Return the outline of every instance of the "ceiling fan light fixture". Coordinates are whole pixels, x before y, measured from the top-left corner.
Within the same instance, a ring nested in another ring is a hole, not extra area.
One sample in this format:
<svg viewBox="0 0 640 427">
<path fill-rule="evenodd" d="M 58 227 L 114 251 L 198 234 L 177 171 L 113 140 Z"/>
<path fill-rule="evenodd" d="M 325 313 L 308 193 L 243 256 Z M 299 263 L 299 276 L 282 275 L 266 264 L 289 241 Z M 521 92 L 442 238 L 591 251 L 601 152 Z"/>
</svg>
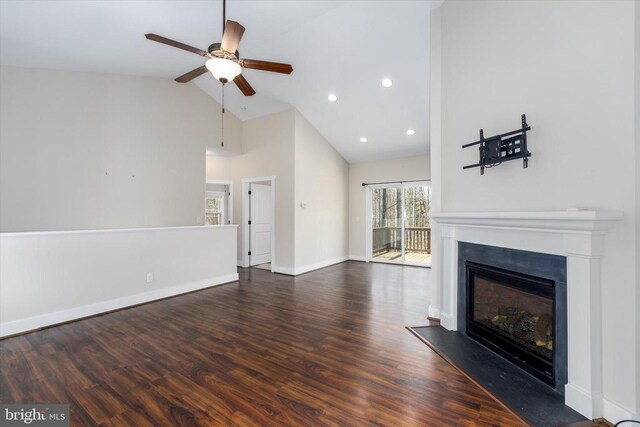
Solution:
<svg viewBox="0 0 640 427">
<path fill-rule="evenodd" d="M 228 59 L 222 58 L 212 58 L 207 60 L 205 64 L 206 68 L 211 72 L 216 79 L 224 83 L 232 81 L 242 72 L 242 68 L 238 63 Z"/>
</svg>

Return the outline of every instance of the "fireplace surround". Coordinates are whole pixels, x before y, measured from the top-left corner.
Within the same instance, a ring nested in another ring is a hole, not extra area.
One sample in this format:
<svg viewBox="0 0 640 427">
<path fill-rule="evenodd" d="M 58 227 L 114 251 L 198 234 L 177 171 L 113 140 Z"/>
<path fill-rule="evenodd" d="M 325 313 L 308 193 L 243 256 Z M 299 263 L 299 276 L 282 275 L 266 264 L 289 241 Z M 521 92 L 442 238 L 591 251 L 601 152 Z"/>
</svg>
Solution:
<svg viewBox="0 0 640 427">
<path fill-rule="evenodd" d="M 523 212 L 434 212 L 430 215 L 434 223 L 432 230 L 433 241 L 432 266 L 432 299 L 428 316 L 440 319 L 443 327 L 449 330 L 462 332 L 464 325 L 460 318 L 459 305 L 459 242 L 558 256 L 566 258 L 566 281 L 567 377 L 564 392 L 564 403 L 591 420 L 604 416 L 605 401 L 602 394 L 602 308 L 601 258 L 605 255 L 605 234 L 623 217 L 621 212 L 570 209 L 566 211 Z"/>
<path fill-rule="evenodd" d="M 567 380 L 566 257 L 562 256 L 463 242 L 458 242 L 458 323 L 460 331 L 507 359 L 562 394 Z"/>
</svg>

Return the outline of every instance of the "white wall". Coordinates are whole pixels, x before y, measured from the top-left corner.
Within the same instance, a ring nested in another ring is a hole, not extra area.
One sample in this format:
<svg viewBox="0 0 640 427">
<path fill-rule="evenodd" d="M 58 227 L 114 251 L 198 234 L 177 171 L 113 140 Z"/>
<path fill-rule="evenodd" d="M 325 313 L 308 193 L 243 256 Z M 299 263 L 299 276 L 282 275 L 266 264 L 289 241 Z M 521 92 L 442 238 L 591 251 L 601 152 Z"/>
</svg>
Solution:
<svg viewBox="0 0 640 427">
<path fill-rule="evenodd" d="M 211 155 L 206 155 L 206 180 L 232 180 L 233 178 L 232 157 L 223 157 Z"/>
<path fill-rule="evenodd" d="M 429 55 L 430 59 L 430 144 L 431 188 L 431 213 L 438 213 L 442 211 L 442 128 L 442 83 L 441 64 L 442 60 L 441 21 L 441 8 L 432 9 L 430 16 L 430 26 L 431 38 Z M 431 262 L 432 266 L 431 277 L 432 283 L 442 283 L 442 273 L 437 266 L 441 265 L 442 255 L 440 225 L 432 220 L 431 227 Z M 428 311 L 428 316 L 439 320 L 440 314 L 441 286 L 431 285 L 430 290 L 431 299 Z"/>
<path fill-rule="evenodd" d="M 635 2 L 635 119 L 636 159 L 636 258 L 636 302 L 636 315 L 637 323 L 636 330 L 637 334 L 636 349 L 636 354 L 640 356 L 640 270 L 640 231 L 640 149 L 640 3 Z M 635 373 L 637 374 L 636 389 L 636 397 L 637 401 L 635 418 L 640 418 L 640 369 Z"/>
<path fill-rule="evenodd" d="M 0 72 L 0 231 L 64 230 L 195 225 L 202 216 L 202 198 L 205 169 L 205 145 L 218 146 L 220 138 L 219 105 L 194 85 L 183 85 L 164 79 L 3 67 Z M 239 146 L 241 122 L 228 112 L 225 118 L 225 131 L 230 149 Z"/>
<path fill-rule="evenodd" d="M 274 271 L 290 274 L 298 274 L 321 265 L 346 259 L 348 243 L 348 164 L 341 156 L 298 111 L 292 109 L 243 122 L 242 128 L 243 142 L 241 155 L 231 157 L 207 156 L 206 180 L 234 180 L 234 221 L 239 224 L 242 220 L 242 179 L 276 176 L 275 260 Z M 242 260 L 243 235 L 241 226 L 239 232 L 238 261 Z M 305 203 L 309 206 L 304 210 L 299 203 Z"/>
<path fill-rule="evenodd" d="M 297 273 L 333 263 L 346 260 L 348 253 L 348 209 L 349 193 L 348 189 L 349 165 L 341 156 L 297 110 L 295 116 L 295 267 Z M 304 208 L 300 204 L 307 204 Z"/>
<path fill-rule="evenodd" d="M 607 237 L 603 270 L 603 359 L 605 415 L 616 419 L 620 414 L 637 412 L 637 383 L 639 364 L 636 330 L 630 327 L 637 320 L 636 192 L 636 160 L 629 154 L 634 152 L 634 3 L 629 1 L 517 1 L 448 1 L 441 7 L 442 53 L 442 188 L 442 211 L 522 211 L 563 210 L 570 207 L 618 209 L 624 212 L 625 218 Z M 489 170 L 481 177 L 478 169 L 463 171 L 461 166 L 477 162 L 478 149 L 461 150 L 461 145 L 478 139 L 478 129 L 484 128 L 486 136 L 518 128 L 520 113 L 526 113 L 531 126 L 530 149 L 533 154 L 528 169 L 522 169 L 522 162 L 514 161 Z"/>
<path fill-rule="evenodd" d="M 49 325 L 236 280 L 238 277 L 235 258 L 236 226 L 197 227 L 33 233 L 4 233 L 0 235 L 0 337 Z M 147 284 L 147 273 L 153 273 L 153 281 Z"/>
<path fill-rule="evenodd" d="M 295 114 L 293 109 L 242 122 L 242 155 L 230 157 L 207 156 L 206 180 L 232 180 L 234 184 L 233 201 L 234 223 L 239 224 L 242 220 L 242 179 L 271 176 L 276 176 L 275 260 L 278 266 L 288 271 L 294 268 L 294 233 L 295 224 L 294 201 L 294 139 Z M 237 260 L 241 261 L 243 249 L 239 242 L 237 252 Z M 238 241 L 243 243 L 243 229 L 239 226 Z"/>
<path fill-rule="evenodd" d="M 380 182 L 404 180 L 425 180 L 430 179 L 430 160 L 428 156 L 409 157 L 375 162 L 351 164 L 349 170 L 349 256 L 353 259 L 363 260 L 366 255 L 366 191 L 362 184 L 364 182 Z"/>
</svg>

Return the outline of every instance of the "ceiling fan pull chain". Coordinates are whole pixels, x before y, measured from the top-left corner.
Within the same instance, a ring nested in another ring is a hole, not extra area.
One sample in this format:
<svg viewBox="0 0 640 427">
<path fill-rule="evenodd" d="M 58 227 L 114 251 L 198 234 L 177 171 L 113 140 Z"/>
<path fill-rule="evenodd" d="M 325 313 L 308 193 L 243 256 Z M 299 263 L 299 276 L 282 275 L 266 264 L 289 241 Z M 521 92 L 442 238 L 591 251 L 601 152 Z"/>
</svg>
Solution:
<svg viewBox="0 0 640 427">
<path fill-rule="evenodd" d="M 226 85 L 222 84 L 222 95 L 221 124 L 221 147 L 224 147 L 224 115 L 225 111 L 224 102 L 224 92 L 225 86 Z"/>
</svg>

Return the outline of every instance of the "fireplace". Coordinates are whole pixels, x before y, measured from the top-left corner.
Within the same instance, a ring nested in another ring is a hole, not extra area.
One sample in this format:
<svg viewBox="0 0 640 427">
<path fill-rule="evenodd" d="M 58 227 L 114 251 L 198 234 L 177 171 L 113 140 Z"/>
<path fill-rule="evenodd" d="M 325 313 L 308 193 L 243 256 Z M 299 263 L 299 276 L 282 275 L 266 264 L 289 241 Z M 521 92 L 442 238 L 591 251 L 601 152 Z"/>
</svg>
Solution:
<svg viewBox="0 0 640 427">
<path fill-rule="evenodd" d="M 567 345 L 566 258 L 562 256 L 468 243 L 458 242 L 458 322 L 461 332 L 495 352 L 563 395 L 567 379 Z"/>
<path fill-rule="evenodd" d="M 467 282 L 467 323 L 466 327 L 468 335 L 519 366 L 528 372 L 551 386 L 555 386 L 553 359 L 553 351 L 555 307 L 554 281 L 467 261 L 465 265 Z"/>
</svg>

